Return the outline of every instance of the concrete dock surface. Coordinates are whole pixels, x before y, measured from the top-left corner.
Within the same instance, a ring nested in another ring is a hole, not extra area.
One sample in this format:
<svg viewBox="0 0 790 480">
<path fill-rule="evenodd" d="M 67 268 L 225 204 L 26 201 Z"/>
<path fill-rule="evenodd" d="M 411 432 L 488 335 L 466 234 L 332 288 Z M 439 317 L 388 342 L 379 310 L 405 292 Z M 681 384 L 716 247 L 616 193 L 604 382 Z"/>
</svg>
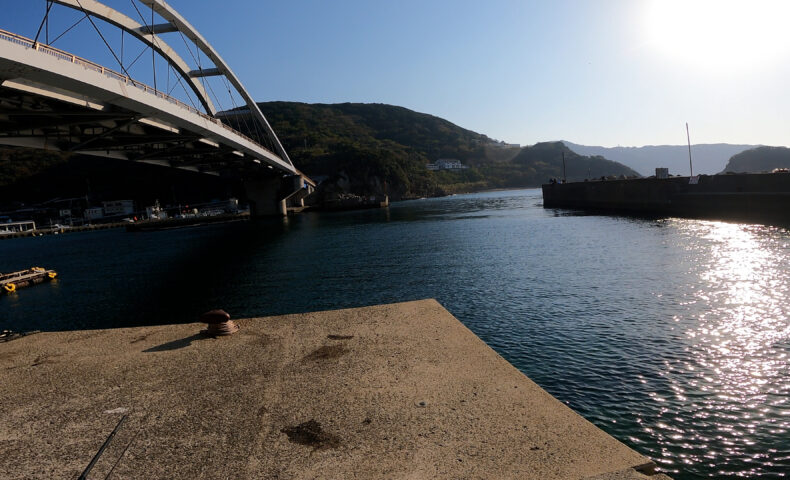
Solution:
<svg viewBox="0 0 790 480">
<path fill-rule="evenodd" d="M 242 328 L 233 336 L 213 338 L 201 334 L 203 323 L 99 330 L 39 333 L 0 344 L 0 479 L 75 479 L 86 469 L 123 417 L 123 421 L 89 473 L 90 479 L 377 479 L 668 479 L 663 475 L 653 475 L 653 463 L 576 414 L 505 361 L 433 299 L 389 305 L 234 321 Z"/>
</svg>

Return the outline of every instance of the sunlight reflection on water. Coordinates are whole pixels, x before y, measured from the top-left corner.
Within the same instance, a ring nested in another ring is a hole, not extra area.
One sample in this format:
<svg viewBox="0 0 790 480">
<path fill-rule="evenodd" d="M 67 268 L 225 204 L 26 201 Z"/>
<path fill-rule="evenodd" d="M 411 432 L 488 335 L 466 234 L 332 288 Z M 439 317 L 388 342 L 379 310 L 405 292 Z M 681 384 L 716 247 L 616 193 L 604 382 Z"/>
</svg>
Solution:
<svg viewBox="0 0 790 480">
<path fill-rule="evenodd" d="M 668 381 L 674 396 L 660 414 L 667 422 L 656 422 L 650 432 L 664 448 L 662 454 L 680 448 L 682 454 L 674 454 L 675 460 L 684 463 L 705 463 L 718 469 L 717 475 L 734 474 L 726 468 L 732 458 L 769 467 L 790 467 L 789 457 L 776 454 L 787 453 L 790 412 L 787 405 L 787 396 L 790 391 L 787 353 L 790 336 L 785 304 L 790 285 L 784 271 L 788 258 L 788 239 L 785 231 L 769 227 L 683 220 L 672 220 L 682 237 L 678 241 L 685 243 L 694 262 L 689 264 L 690 272 L 699 278 L 697 285 L 691 285 L 691 302 L 704 307 L 675 317 L 685 338 L 685 354 L 679 359 L 666 360 L 663 375 Z M 658 457 L 658 461 L 670 471 L 676 471 L 668 458 Z M 760 471 L 756 469 L 736 472 L 747 476 Z"/>
</svg>

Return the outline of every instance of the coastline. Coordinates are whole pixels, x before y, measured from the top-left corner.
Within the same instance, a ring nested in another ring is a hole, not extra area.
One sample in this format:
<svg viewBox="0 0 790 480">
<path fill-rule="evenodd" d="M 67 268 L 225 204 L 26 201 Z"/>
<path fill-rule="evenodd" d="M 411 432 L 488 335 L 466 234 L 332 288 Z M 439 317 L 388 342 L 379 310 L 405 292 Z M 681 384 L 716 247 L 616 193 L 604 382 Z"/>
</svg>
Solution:
<svg viewBox="0 0 790 480">
<path fill-rule="evenodd" d="M 391 203 L 424 199 L 431 198 L 442 198 L 460 195 L 464 195 L 482 193 L 488 193 L 508 191 L 537 190 L 541 188 L 541 184 L 536 186 L 516 187 L 510 187 L 494 188 L 466 191 L 462 191 L 440 195 L 418 197 L 402 198 L 398 200 L 392 200 Z"/>
</svg>

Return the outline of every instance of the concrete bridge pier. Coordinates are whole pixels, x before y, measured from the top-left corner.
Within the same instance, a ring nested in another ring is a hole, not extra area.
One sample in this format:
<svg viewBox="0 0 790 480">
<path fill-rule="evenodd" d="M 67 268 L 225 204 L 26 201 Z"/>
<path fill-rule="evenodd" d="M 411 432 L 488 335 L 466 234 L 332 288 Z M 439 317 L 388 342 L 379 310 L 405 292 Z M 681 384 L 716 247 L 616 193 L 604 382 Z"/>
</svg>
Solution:
<svg viewBox="0 0 790 480">
<path fill-rule="evenodd" d="M 292 208 L 299 209 L 305 207 L 304 199 L 311 193 L 314 191 L 315 184 L 312 180 L 305 176 L 300 174 L 287 177 L 284 181 L 288 193 L 285 199 L 287 203 L 287 208 Z"/>
<path fill-rule="evenodd" d="M 245 179 L 244 184 L 245 191 L 250 207 L 250 215 L 254 217 L 283 216 L 287 214 L 285 202 L 281 195 L 282 180 L 279 176 L 262 179 Z"/>
<path fill-rule="evenodd" d="M 303 175 L 295 175 L 291 176 L 279 176 L 260 179 L 248 179 L 243 182 L 247 198 L 250 204 L 250 213 L 252 217 L 286 216 L 289 208 L 297 208 L 304 207 L 304 199 L 313 189 L 314 185 L 311 180 Z"/>
</svg>

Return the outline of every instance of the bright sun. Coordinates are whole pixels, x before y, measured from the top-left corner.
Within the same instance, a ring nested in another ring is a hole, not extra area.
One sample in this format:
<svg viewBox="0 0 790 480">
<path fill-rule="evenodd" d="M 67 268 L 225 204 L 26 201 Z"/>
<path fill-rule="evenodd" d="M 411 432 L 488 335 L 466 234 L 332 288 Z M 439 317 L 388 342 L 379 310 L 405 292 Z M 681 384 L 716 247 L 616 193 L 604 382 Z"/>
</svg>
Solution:
<svg viewBox="0 0 790 480">
<path fill-rule="evenodd" d="M 790 34 L 786 26 L 790 16 L 790 0 L 653 0 L 647 9 L 646 17 L 648 41 L 657 50 L 670 58 L 702 69 L 716 72 L 745 67 L 764 66 L 777 61 L 790 50 Z"/>
</svg>

